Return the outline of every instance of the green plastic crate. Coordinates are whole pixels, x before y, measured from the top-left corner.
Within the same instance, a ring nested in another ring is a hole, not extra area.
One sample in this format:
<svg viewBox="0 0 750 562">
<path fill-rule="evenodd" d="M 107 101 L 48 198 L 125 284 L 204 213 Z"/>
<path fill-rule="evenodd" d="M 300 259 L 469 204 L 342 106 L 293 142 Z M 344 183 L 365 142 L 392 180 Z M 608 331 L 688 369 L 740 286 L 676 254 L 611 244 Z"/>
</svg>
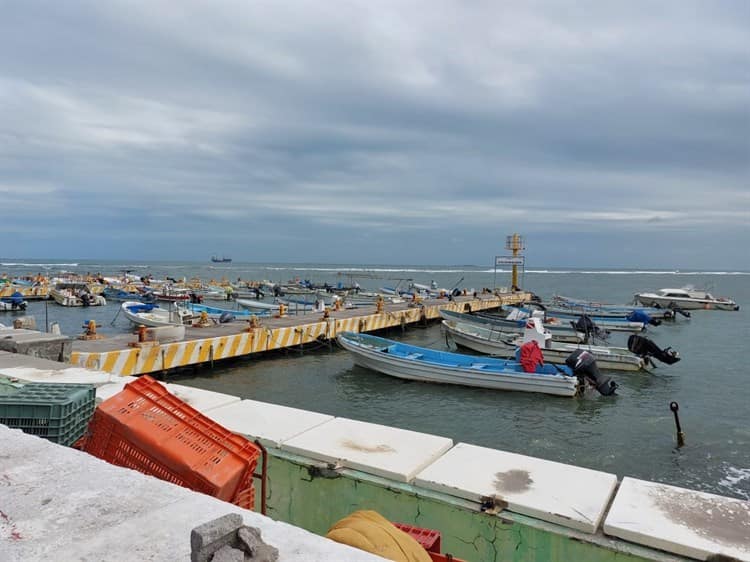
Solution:
<svg viewBox="0 0 750 562">
<path fill-rule="evenodd" d="M 29 383 L 11 394 L 0 396 L 0 423 L 12 428 L 20 429 L 26 433 L 41 437 L 65 446 L 70 446 L 82 436 L 95 409 L 95 386 L 87 384 Z"/>
</svg>

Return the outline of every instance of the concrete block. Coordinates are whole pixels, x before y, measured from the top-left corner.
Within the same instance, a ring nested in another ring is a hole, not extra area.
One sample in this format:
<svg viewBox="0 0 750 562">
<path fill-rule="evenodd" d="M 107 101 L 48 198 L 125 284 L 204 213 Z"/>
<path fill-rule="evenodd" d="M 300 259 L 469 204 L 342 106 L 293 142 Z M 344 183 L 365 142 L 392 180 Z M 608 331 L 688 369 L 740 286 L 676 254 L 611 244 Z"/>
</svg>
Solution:
<svg viewBox="0 0 750 562">
<path fill-rule="evenodd" d="M 220 549 L 225 546 L 233 547 L 238 544 L 236 532 L 243 524 L 243 517 L 239 514 L 234 513 L 228 514 L 203 524 L 195 528 L 191 532 L 190 540 L 191 546 L 191 562 L 209 562 L 214 554 Z"/>
<path fill-rule="evenodd" d="M 169 383 L 165 385 L 169 391 L 181 400 L 202 413 L 207 413 L 217 408 L 231 404 L 241 402 L 239 397 L 212 391 L 176 384 Z"/>
<path fill-rule="evenodd" d="M 680 555 L 703 560 L 715 555 L 734 560 L 750 561 L 750 501 L 735 499 L 627 477 L 622 481 L 603 526 L 605 534 Z"/>
<path fill-rule="evenodd" d="M 575 529 L 592 533 L 597 530 L 617 483 L 615 475 L 547 460 L 461 443 L 417 475 L 415 483 L 420 486 L 477 502 L 492 500 L 495 504 L 505 505 L 508 510 Z"/>
<path fill-rule="evenodd" d="M 252 558 L 253 562 L 277 562 L 279 556 L 278 549 L 272 546 L 265 544 L 261 544 L 256 550 Z"/>
<path fill-rule="evenodd" d="M 350 468 L 402 482 L 411 482 L 415 475 L 450 449 L 453 443 L 451 439 L 443 437 L 369 423 L 341 418 L 337 418 L 313 428 L 283 443 L 281 449 L 314 459 L 338 464 L 344 467 Z"/>
<path fill-rule="evenodd" d="M 13 329 L 23 329 L 36 330 L 36 324 L 35 317 L 31 316 L 24 316 L 13 319 Z"/>
<path fill-rule="evenodd" d="M 245 553 L 241 550 L 227 546 L 222 547 L 214 553 L 211 562 L 244 562 L 245 558 Z"/>
<path fill-rule="evenodd" d="M 0 337 L 0 350 L 40 358 L 61 362 L 65 362 L 69 361 L 72 350 L 72 340 L 66 336 L 58 336 L 50 334 L 44 334 L 40 332 L 28 332 L 24 329 L 23 333 L 6 332 L 4 331 Z"/>
<path fill-rule="evenodd" d="M 253 440 L 258 439 L 264 446 L 279 448 L 281 443 L 334 418 L 329 415 L 268 403 L 251 400 L 241 400 L 243 401 L 213 409 L 210 416 L 213 420 L 234 432 L 244 435 Z"/>
<path fill-rule="evenodd" d="M 254 555 L 256 549 L 263 543 L 259 529 L 248 527 L 241 527 L 237 532 L 237 536 L 244 551 L 251 555 Z"/>
</svg>

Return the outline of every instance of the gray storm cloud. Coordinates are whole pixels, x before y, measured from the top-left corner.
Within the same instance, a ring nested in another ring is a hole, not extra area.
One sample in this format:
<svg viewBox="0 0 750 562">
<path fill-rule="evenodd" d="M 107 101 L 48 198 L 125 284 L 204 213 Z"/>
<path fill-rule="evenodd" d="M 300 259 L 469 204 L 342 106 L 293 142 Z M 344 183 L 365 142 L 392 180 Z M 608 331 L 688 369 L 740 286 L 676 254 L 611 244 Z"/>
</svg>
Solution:
<svg viewBox="0 0 750 562">
<path fill-rule="evenodd" d="M 0 26 L 0 192 L 5 208 L 0 234 L 14 237 L 14 256 L 202 259 L 220 246 L 240 260 L 430 263 L 485 263 L 501 248 L 506 233 L 526 233 L 535 262 L 551 265 L 623 265 L 611 257 L 623 243 L 644 245 L 650 251 L 630 257 L 633 266 L 715 267 L 750 268 L 750 253 L 733 251 L 750 243 L 750 9 L 745 2 L 561 3 L 433 2 L 86 2 L 6 4 Z M 90 229 L 97 229 L 96 243 L 76 252 Z M 586 256 L 573 251 L 585 239 Z"/>
</svg>

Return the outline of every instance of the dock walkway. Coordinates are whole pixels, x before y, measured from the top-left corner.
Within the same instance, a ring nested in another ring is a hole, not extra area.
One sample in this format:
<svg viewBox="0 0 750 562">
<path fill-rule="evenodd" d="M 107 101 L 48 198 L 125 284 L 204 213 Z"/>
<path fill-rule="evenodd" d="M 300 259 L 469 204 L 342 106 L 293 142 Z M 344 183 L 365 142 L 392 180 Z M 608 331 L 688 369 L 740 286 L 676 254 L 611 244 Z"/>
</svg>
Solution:
<svg viewBox="0 0 750 562">
<path fill-rule="evenodd" d="M 250 328 L 247 322 L 238 321 L 201 328 L 188 328 L 183 341 L 134 347 L 130 345 L 135 339 L 134 335 L 125 334 L 98 340 L 75 340 L 70 362 L 76 366 L 105 371 L 117 375 L 126 376 L 160 372 L 224 359 L 243 357 L 267 351 L 304 346 L 312 343 L 329 341 L 342 331 L 369 332 L 439 319 L 441 309 L 463 312 L 493 309 L 505 305 L 523 302 L 531 297 L 527 292 L 500 295 L 488 294 L 457 297 L 453 300 L 441 299 L 424 300 L 418 303 L 386 304 L 380 314 L 374 305 L 331 312 L 327 319 L 321 312 L 277 318 L 261 318 L 259 328 Z"/>
</svg>

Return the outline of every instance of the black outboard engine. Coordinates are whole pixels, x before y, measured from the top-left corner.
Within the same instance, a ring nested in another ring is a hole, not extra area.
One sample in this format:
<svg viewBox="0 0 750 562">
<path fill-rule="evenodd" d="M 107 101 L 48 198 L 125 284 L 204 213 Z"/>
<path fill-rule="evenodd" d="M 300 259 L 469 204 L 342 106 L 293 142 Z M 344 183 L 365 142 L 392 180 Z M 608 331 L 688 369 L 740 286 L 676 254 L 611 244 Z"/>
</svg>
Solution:
<svg viewBox="0 0 750 562">
<path fill-rule="evenodd" d="M 646 359 L 655 358 L 660 361 L 667 364 L 673 364 L 681 360 L 677 351 L 673 350 L 669 347 L 661 349 L 650 339 L 633 333 L 628 339 L 628 349 L 635 354 Z"/>
<path fill-rule="evenodd" d="M 618 385 L 609 377 L 603 376 L 599 370 L 594 357 L 590 352 L 582 349 L 576 349 L 566 360 L 566 364 L 579 379 L 587 382 L 596 388 L 599 393 L 605 396 L 614 395 Z"/>
<path fill-rule="evenodd" d="M 83 293 L 81 296 L 82 306 L 86 307 L 90 306 L 91 301 L 91 297 L 89 293 Z"/>
<path fill-rule="evenodd" d="M 588 315 L 584 314 L 579 317 L 578 321 L 572 322 L 573 327 L 576 331 L 583 332 L 587 337 L 587 341 L 589 336 L 593 336 L 603 340 L 607 339 L 609 335 L 608 331 L 600 329 Z"/>
<path fill-rule="evenodd" d="M 235 318 L 234 314 L 228 311 L 224 311 L 220 316 L 219 319 L 219 323 L 227 323 L 233 321 Z"/>
</svg>

